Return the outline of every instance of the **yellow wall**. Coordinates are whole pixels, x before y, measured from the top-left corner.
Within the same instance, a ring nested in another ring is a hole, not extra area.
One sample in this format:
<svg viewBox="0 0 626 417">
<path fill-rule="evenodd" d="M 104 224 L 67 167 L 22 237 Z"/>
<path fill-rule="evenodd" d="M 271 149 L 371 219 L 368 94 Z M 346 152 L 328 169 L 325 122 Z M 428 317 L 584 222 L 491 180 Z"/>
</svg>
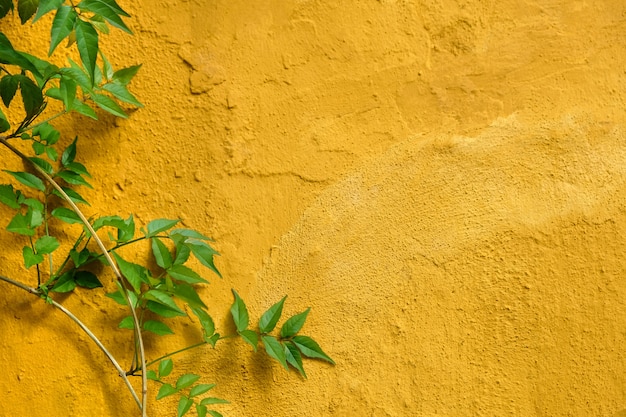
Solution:
<svg viewBox="0 0 626 417">
<path fill-rule="evenodd" d="M 144 63 L 132 89 L 146 106 L 126 120 L 109 120 L 109 126 L 79 118 L 61 124 L 68 141 L 75 132 L 82 138 L 82 157 L 94 172 L 93 213 L 136 213 L 140 221 L 175 216 L 215 237 L 223 279 L 202 292 L 223 329 L 233 286 L 245 298 L 255 316 L 287 293 L 286 315 L 313 307 L 305 328 L 337 362 L 337 367 L 309 362 L 307 382 L 236 341 L 181 357 L 179 364 L 219 384 L 215 393 L 233 402 L 219 409 L 229 416 L 626 416 L 626 262 L 626 145 L 624 101 L 626 94 L 626 3 L 622 0 L 591 1 L 577 0 L 378 0 L 208 0 L 178 1 L 119 1 L 133 16 L 134 39 L 116 35 L 126 46 L 106 49 L 111 61 L 126 65 Z M 109 416 L 136 415 L 132 402 L 100 354 L 59 313 L 2 286 L 0 332 L 0 415 Z M 67 300 L 100 332 L 107 331 L 99 310 L 111 305 L 98 296 L 95 301 Z M 1 252 L 2 271 L 19 268 L 19 252 Z M 153 417 L 175 415 L 171 404 L 151 404 Z M 16 45 L 40 45 L 24 37 Z M 117 335 L 105 339 L 115 345 L 124 339 Z M 2 248 L 11 243 L 11 237 L 1 236 Z M 40 324 L 50 319 L 50 331 Z"/>
</svg>

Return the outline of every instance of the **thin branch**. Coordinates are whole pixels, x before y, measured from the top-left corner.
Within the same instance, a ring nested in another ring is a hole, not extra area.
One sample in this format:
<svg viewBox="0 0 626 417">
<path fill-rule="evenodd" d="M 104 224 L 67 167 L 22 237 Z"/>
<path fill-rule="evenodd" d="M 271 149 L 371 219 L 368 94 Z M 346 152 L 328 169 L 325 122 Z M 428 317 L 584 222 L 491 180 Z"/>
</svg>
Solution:
<svg viewBox="0 0 626 417">
<path fill-rule="evenodd" d="M 133 387 L 125 373 L 115 358 L 87 326 L 70 311 L 60 304 L 49 297 L 46 297 L 46 301 L 64 313 L 82 329 L 88 336 L 100 349 L 107 357 L 116 369 L 124 381 L 132 395 L 140 409 L 142 405 Z M 40 297 L 43 295 L 41 291 L 7 277 L 0 275 L 0 280 L 4 281 L 8 283 L 24 290 L 35 296 Z"/>
<path fill-rule="evenodd" d="M 0 142 L 15 154 L 28 163 L 55 188 L 72 209 L 78 216 L 96 242 L 101 251 L 114 273 L 122 288 L 133 318 L 136 342 L 138 342 L 142 369 L 145 369 L 146 363 L 145 354 L 145 350 L 138 317 L 132 302 L 124 285 L 125 280 L 102 241 L 98 236 L 90 223 L 83 213 L 55 180 L 39 166 L 31 161 L 28 157 L 8 142 L 5 137 L 0 137 Z M 145 371 L 142 376 L 142 402 L 141 407 L 142 413 L 142 417 L 147 417 L 147 376 Z"/>
</svg>

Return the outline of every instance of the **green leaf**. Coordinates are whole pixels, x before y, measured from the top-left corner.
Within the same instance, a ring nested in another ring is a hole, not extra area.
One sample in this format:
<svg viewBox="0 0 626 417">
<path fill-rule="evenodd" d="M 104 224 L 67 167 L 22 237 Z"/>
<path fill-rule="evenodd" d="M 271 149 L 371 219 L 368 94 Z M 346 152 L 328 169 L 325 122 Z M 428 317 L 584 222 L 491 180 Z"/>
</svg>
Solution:
<svg viewBox="0 0 626 417">
<path fill-rule="evenodd" d="M 200 262 L 202 264 L 207 267 L 213 271 L 221 278 L 221 275 L 217 268 L 215 267 L 213 259 L 214 255 L 219 255 L 219 253 L 212 248 L 206 243 L 203 241 L 195 239 L 188 239 L 186 244 L 194 255 Z"/>
<path fill-rule="evenodd" d="M 69 170 L 63 170 L 58 172 L 55 177 L 61 178 L 69 184 L 76 185 L 83 185 L 89 188 L 93 188 L 81 175 Z"/>
<path fill-rule="evenodd" d="M 50 213 L 55 217 L 60 220 L 66 223 L 71 224 L 82 223 L 81 219 L 75 212 L 70 209 L 63 207 L 57 207 Z"/>
<path fill-rule="evenodd" d="M 250 344 L 255 352 L 257 351 L 258 339 L 258 334 L 252 330 L 250 330 L 246 329 L 239 332 L 239 334 L 246 343 Z"/>
<path fill-rule="evenodd" d="M 281 338 L 289 338 L 293 336 L 299 332 L 303 326 L 310 311 L 310 307 L 308 309 L 301 313 L 295 315 L 289 318 L 283 325 L 281 329 Z"/>
<path fill-rule="evenodd" d="M 307 336 L 294 336 L 292 341 L 304 356 L 311 358 L 316 358 L 321 359 L 330 363 L 334 365 L 335 363 L 320 347 L 313 339 Z"/>
<path fill-rule="evenodd" d="M 163 305 L 167 307 L 172 310 L 176 311 L 180 315 L 185 315 L 185 313 L 180 309 L 171 296 L 164 292 L 160 290 L 148 290 L 144 295 L 145 300 L 150 300 Z"/>
<path fill-rule="evenodd" d="M 272 331 L 275 327 L 282 314 L 283 306 L 285 301 L 287 297 L 285 295 L 280 301 L 269 308 L 261 317 L 259 321 L 259 328 L 261 333 L 268 333 Z"/>
<path fill-rule="evenodd" d="M 89 250 L 87 248 L 83 248 L 80 252 L 74 249 L 71 249 L 69 253 L 70 257 L 72 260 L 74 264 L 75 268 L 77 268 L 81 266 L 86 263 L 89 259 L 91 254 Z"/>
<path fill-rule="evenodd" d="M 212 389 L 217 385 L 215 384 L 199 384 L 191 388 L 189 395 L 190 397 L 194 397 L 205 393 Z"/>
<path fill-rule="evenodd" d="M 110 98 L 104 95 L 95 93 L 90 98 L 95 102 L 97 106 L 109 113 L 118 117 L 123 118 L 127 118 L 128 116 L 118 104 Z"/>
<path fill-rule="evenodd" d="M 113 75 L 112 80 L 120 83 L 123 85 L 127 85 L 132 79 L 136 74 L 141 67 L 141 65 L 137 65 L 121 69 L 116 71 Z"/>
<path fill-rule="evenodd" d="M 17 91 L 19 84 L 19 78 L 12 75 L 5 75 L 0 81 L 0 96 L 5 106 L 8 108 Z"/>
<path fill-rule="evenodd" d="M 176 236 L 180 236 L 185 238 L 189 238 L 203 240 L 207 240 L 212 241 L 212 239 L 200 233 L 195 230 L 183 228 L 172 229 L 169 233 L 169 237 L 175 238 Z"/>
<path fill-rule="evenodd" d="M 29 78 L 23 75 L 17 75 L 14 77 L 19 77 L 20 90 L 24 107 L 27 117 L 32 117 L 38 113 L 44 104 L 44 101 L 41 89 Z"/>
<path fill-rule="evenodd" d="M 10 232 L 28 236 L 34 236 L 35 232 L 30 225 L 30 220 L 28 216 L 20 213 L 17 213 L 6 227 L 6 230 Z"/>
<path fill-rule="evenodd" d="M 129 262 L 125 260 L 114 252 L 112 252 L 116 262 L 118 265 L 122 274 L 131 285 L 137 294 L 139 293 L 142 282 L 144 282 L 144 273 L 145 268 L 139 265 Z"/>
<path fill-rule="evenodd" d="M 39 254 L 50 254 L 60 246 L 60 244 L 56 238 L 52 236 L 41 236 L 35 243 L 35 251 Z"/>
<path fill-rule="evenodd" d="M 215 333 L 210 337 L 209 338 L 205 337 L 204 340 L 214 348 L 217 342 L 220 338 L 220 334 L 219 333 Z"/>
<path fill-rule="evenodd" d="M 98 31 L 105 34 L 109 34 L 109 28 L 105 20 L 102 16 L 95 14 L 89 18 L 90 21 L 94 28 Z M 96 83 L 98 84 L 101 82 L 99 81 Z"/>
<path fill-rule="evenodd" d="M 132 316 L 127 316 L 118 324 L 118 328 L 125 329 L 134 329 L 134 320 Z"/>
<path fill-rule="evenodd" d="M 177 242 L 176 245 L 176 255 L 174 261 L 174 265 L 181 265 L 185 263 L 186 263 L 189 258 L 191 252 L 189 248 L 183 243 L 185 242 Z M 173 236 L 173 240 L 176 240 L 175 235 L 170 235 Z"/>
<path fill-rule="evenodd" d="M 90 177 L 91 177 L 91 175 L 88 171 L 86 167 L 82 164 L 78 162 L 72 161 L 74 162 L 69 162 L 65 168 L 70 171 L 75 173 L 79 175 L 84 175 Z"/>
<path fill-rule="evenodd" d="M 166 245 L 158 238 L 151 238 L 151 243 L 153 254 L 155 258 L 157 265 L 164 269 L 166 269 L 172 266 L 172 257 L 170 252 Z"/>
<path fill-rule="evenodd" d="M 193 404 L 193 400 L 190 399 L 184 396 L 181 396 L 178 406 L 177 411 L 177 417 L 181 417 L 185 415 L 189 410 Z"/>
<path fill-rule="evenodd" d="M 123 102 L 131 104 L 137 107 L 143 107 L 143 104 L 137 100 L 133 94 L 129 92 L 125 85 L 118 83 L 114 82 L 112 83 L 108 83 L 102 86 L 103 89 L 113 95 L 117 99 Z"/>
<path fill-rule="evenodd" d="M 211 397 L 207 397 L 200 401 L 200 404 L 203 405 L 222 404 L 227 404 L 230 403 L 226 400 L 221 399 L 219 398 Z"/>
<path fill-rule="evenodd" d="M 6 131 L 10 129 L 11 126 L 3 112 L 0 109 L 0 133 L 6 132 Z"/>
<path fill-rule="evenodd" d="M 275 337 L 266 335 L 262 335 L 261 338 L 264 345 L 265 349 L 269 356 L 275 359 L 287 370 L 288 370 L 284 348 L 281 344 Z"/>
<path fill-rule="evenodd" d="M 159 381 L 159 379 L 157 376 L 156 372 L 153 370 L 148 370 L 146 374 L 146 376 L 148 380 Z"/>
<path fill-rule="evenodd" d="M 53 145 L 59 140 L 60 136 L 60 132 L 48 123 L 45 122 L 38 126 L 33 129 L 33 135 L 40 137 L 41 141 L 48 145 Z"/>
<path fill-rule="evenodd" d="M 59 277 L 59 278 L 51 290 L 52 291 L 60 293 L 64 293 L 73 291 L 75 289 L 76 285 L 72 272 L 68 271 Z"/>
<path fill-rule="evenodd" d="M 159 400 L 166 397 L 176 393 L 179 391 L 170 384 L 163 384 L 160 388 L 158 393 L 156 399 Z"/>
<path fill-rule="evenodd" d="M 172 334 L 175 334 L 167 325 L 161 322 L 154 320 L 147 320 L 143 325 L 144 330 L 149 331 L 158 335 L 161 336 Z"/>
<path fill-rule="evenodd" d="M 74 28 L 74 25 L 77 19 L 77 14 L 71 6 L 61 5 L 57 8 L 51 29 L 51 38 L 48 56 L 52 55 L 52 54 L 61 41 L 70 35 L 70 34 Z"/>
<path fill-rule="evenodd" d="M 78 5 L 79 8 L 90 11 L 101 16 L 108 21 L 111 25 L 120 29 L 130 34 L 133 34 L 122 20 L 118 12 L 119 6 L 117 8 L 113 7 L 111 1 L 101 0 L 83 0 Z"/>
<path fill-rule="evenodd" d="M 195 289 L 189 285 L 184 283 L 176 284 L 172 290 L 173 295 L 184 301 L 189 304 L 190 307 L 203 308 L 207 308 L 198 295 Z"/>
<path fill-rule="evenodd" d="M 63 187 L 61 187 L 66 194 L 74 203 L 79 204 L 84 204 L 89 206 L 90 205 L 80 194 L 73 190 L 67 187 L 66 187 L 61 186 Z M 53 189 L 53 194 L 60 198 L 64 198 L 56 189 L 54 191 Z"/>
<path fill-rule="evenodd" d="M 207 413 L 207 407 L 203 405 L 198 404 L 196 407 L 197 416 L 200 417 L 206 417 Z"/>
<path fill-rule="evenodd" d="M 215 327 L 214 322 L 210 315 L 203 309 L 199 308 L 192 307 L 191 309 L 193 313 L 199 320 L 203 329 L 204 334 L 205 338 L 211 337 L 215 331 Z"/>
<path fill-rule="evenodd" d="M 25 70 L 31 71 L 35 77 L 42 75 L 34 64 L 22 53 L 15 50 L 7 37 L 0 31 L 0 63 L 15 65 Z"/>
<path fill-rule="evenodd" d="M 73 104 L 72 106 L 72 110 L 77 112 L 78 113 L 91 118 L 95 120 L 97 120 L 97 115 L 93 109 L 87 105 L 81 102 L 77 99 L 75 99 Z"/>
<path fill-rule="evenodd" d="M 222 414 L 218 412 L 213 410 L 209 410 L 208 413 L 213 417 L 223 417 L 223 415 Z M 227 401 L 226 403 L 228 403 Z"/>
<path fill-rule="evenodd" d="M 11 175 L 15 178 L 21 183 L 27 186 L 43 192 L 45 190 L 45 186 L 42 180 L 36 176 L 32 174 L 24 172 L 16 172 L 4 170 L 4 171 Z"/>
<path fill-rule="evenodd" d="M 74 25 L 76 37 L 76 42 L 82 62 L 91 80 L 95 80 L 95 76 L 96 62 L 99 48 L 98 43 L 98 34 L 92 24 L 79 19 L 77 19 Z"/>
<path fill-rule="evenodd" d="M 72 78 L 62 76 L 59 83 L 59 92 L 60 98 L 64 104 L 65 110 L 68 111 L 72 111 L 75 100 L 77 88 L 77 84 Z"/>
<path fill-rule="evenodd" d="M 2 184 L 0 187 L 0 201 L 11 208 L 15 209 L 19 209 L 20 205 L 18 201 L 19 197 L 19 191 L 15 191 L 12 185 L 6 184 Z"/>
<path fill-rule="evenodd" d="M 302 359 L 300 352 L 294 344 L 288 341 L 289 342 L 284 342 L 286 359 L 288 363 L 294 367 L 304 378 L 307 378 L 306 374 L 304 370 Z"/>
<path fill-rule="evenodd" d="M 61 159 L 61 165 L 66 166 L 70 163 L 74 161 L 76 154 L 76 147 L 77 137 L 75 137 L 75 138 L 70 145 L 68 145 L 62 154 Z"/>
<path fill-rule="evenodd" d="M 172 359 L 165 359 L 160 362 L 158 372 L 159 378 L 167 377 L 171 372 L 173 369 L 174 365 Z"/>
<path fill-rule="evenodd" d="M 156 235 L 161 232 L 168 230 L 181 221 L 179 220 L 157 219 L 148 223 L 147 228 L 147 233 L 144 235 L 148 238 L 152 237 Z"/>
<path fill-rule="evenodd" d="M 87 289 L 91 289 L 103 287 L 102 283 L 100 281 L 95 274 L 88 271 L 77 271 L 74 277 L 77 285 Z"/>
<path fill-rule="evenodd" d="M 200 379 L 200 376 L 195 374 L 185 374 L 178 378 L 178 379 L 176 383 L 176 389 L 181 390 L 186 388 L 192 385 L 199 379 Z"/>
<path fill-rule="evenodd" d="M 33 252 L 33 249 L 29 246 L 24 246 L 22 253 L 26 269 L 28 269 L 34 265 L 38 264 L 44 261 L 43 255 Z"/>
<path fill-rule="evenodd" d="M 36 165 L 48 174 L 50 175 L 53 174 L 53 169 L 52 165 L 45 160 L 37 157 L 30 157 L 29 159 L 32 163 Z"/>
<path fill-rule="evenodd" d="M 172 278 L 192 284 L 203 283 L 210 283 L 203 278 L 193 270 L 183 265 L 173 265 L 167 269 L 167 272 Z"/>
<path fill-rule="evenodd" d="M 14 6 L 13 5 L 13 1 L 11 0 L 0 0 L 0 19 L 4 17 L 8 14 L 8 12 L 13 10 Z"/>
<path fill-rule="evenodd" d="M 20 18 L 22 24 L 26 23 L 35 13 L 37 9 L 39 4 L 39 0 L 18 0 L 18 14 Z"/>
<path fill-rule="evenodd" d="M 235 300 L 230 309 L 231 314 L 237 330 L 239 332 L 246 330 L 249 324 L 249 316 L 246 305 L 235 290 L 232 290 Z"/>
<path fill-rule="evenodd" d="M 165 318 L 171 318 L 179 316 L 187 316 L 184 312 L 181 313 L 179 309 L 175 310 L 170 308 L 165 305 L 158 303 L 154 301 L 148 300 L 146 303 L 146 308 L 152 312 L 161 316 Z"/>
<path fill-rule="evenodd" d="M 45 151 L 48 156 L 52 161 L 56 161 L 58 157 L 57 151 L 52 147 L 49 146 L 45 148 Z"/>
<path fill-rule="evenodd" d="M 36 14 L 32 22 L 34 23 L 46 14 L 56 9 L 63 4 L 64 0 L 39 0 L 39 6 Z"/>
</svg>

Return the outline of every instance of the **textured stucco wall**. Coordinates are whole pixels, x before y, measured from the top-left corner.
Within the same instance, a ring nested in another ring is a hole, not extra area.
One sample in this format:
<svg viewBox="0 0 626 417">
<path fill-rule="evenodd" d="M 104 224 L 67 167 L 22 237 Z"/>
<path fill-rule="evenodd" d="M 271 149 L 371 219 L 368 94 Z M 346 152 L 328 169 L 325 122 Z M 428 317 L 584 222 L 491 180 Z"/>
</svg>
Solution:
<svg viewBox="0 0 626 417">
<path fill-rule="evenodd" d="M 233 401 L 222 409 L 225 415 L 320 416 L 626 416 L 626 280 L 626 143 L 624 101 L 626 94 L 626 5 L 623 1 L 367 0 L 325 1 L 303 0 L 208 0 L 176 1 L 119 1 L 133 16 L 134 39 L 122 38 L 127 47 L 108 49 L 111 61 L 127 64 L 144 63 L 132 89 L 146 106 L 126 120 L 110 120 L 109 126 L 78 118 L 60 124 L 68 140 L 76 133 L 83 139 L 82 157 L 94 171 L 93 213 L 136 213 L 140 221 L 175 216 L 215 237 L 224 280 L 214 279 L 204 294 L 222 327 L 234 286 L 257 314 L 287 293 L 286 314 L 313 307 L 306 329 L 338 363 L 335 367 L 309 362 L 306 382 L 240 343 L 227 341 L 215 352 L 207 349 L 182 357 L 179 363 L 219 384 L 216 393 Z M 1 415 L 94 415 L 134 415 L 133 404 L 100 354 L 61 316 L 9 287 L 0 294 L 4 318 L 0 321 Z M 107 328 L 100 314 L 108 300 L 67 300 L 100 332 Z M 20 268 L 17 250 L 0 253 L 1 268 Z M 174 415 L 172 404 L 153 404 L 153 415 Z M 35 35 L 15 42 L 24 48 L 43 45 Z M 2 248 L 11 244 L 11 237 L 0 235 Z M 123 339 L 114 335 L 106 340 L 114 345 Z M 40 323 L 51 319 L 48 331 Z"/>
</svg>

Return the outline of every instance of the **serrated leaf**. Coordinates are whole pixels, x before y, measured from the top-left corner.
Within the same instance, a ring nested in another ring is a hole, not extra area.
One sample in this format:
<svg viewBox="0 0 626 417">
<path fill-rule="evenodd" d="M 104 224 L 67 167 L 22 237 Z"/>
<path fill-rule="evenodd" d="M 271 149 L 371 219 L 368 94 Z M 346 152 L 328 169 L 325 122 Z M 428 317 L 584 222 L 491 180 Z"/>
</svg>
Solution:
<svg viewBox="0 0 626 417">
<path fill-rule="evenodd" d="M 161 219 L 157 219 L 149 222 L 147 226 L 147 233 L 144 235 L 148 238 L 152 237 L 156 235 L 161 232 L 168 230 L 181 221 L 179 220 Z"/>
<path fill-rule="evenodd" d="M 158 372 L 159 378 L 167 377 L 171 372 L 173 369 L 174 365 L 172 360 L 170 359 L 165 359 L 160 362 Z"/>
<path fill-rule="evenodd" d="M 219 253 L 212 248 L 205 242 L 200 240 L 194 239 L 188 239 L 186 244 L 189 248 L 193 254 L 200 262 L 202 264 L 207 267 L 213 271 L 221 278 L 221 274 L 216 267 L 213 259 L 215 255 L 219 255 Z"/>
<path fill-rule="evenodd" d="M 113 7 L 110 1 L 100 0 L 84 0 L 79 3 L 77 7 L 90 11 L 101 16 L 108 21 L 111 25 L 132 35 L 132 32 L 122 20 L 118 12 L 115 7 Z"/>
<path fill-rule="evenodd" d="M 39 0 L 39 6 L 36 14 L 32 22 L 33 24 L 46 14 L 56 9 L 63 4 L 64 0 Z"/>
<path fill-rule="evenodd" d="M 201 405 L 205 405 L 222 404 L 228 404 L 230 403 L 226 400 L 218 398 L 212 397 L 209 397 L 202 399 L 200 402 Z"/>
<path fill-rule="evenodd" d="M 152 250 L 157 265 L 164 269 L 166 269 L 172 266 L 172 257 L 170 252 L 166 245 L 158 238 L 151 238 L 151 242 Z"/>
<path fill-rule="evenodd" d="M 8 108 L 17 91 L 19 84 L 19 78 L 12 75 L 5 75 L 0 81 L 0 95 L 5 106 Z"/>
<path fill-rule="evenodd" d="M 39 254 L 50 254 L 60 246 L 60 244 L 56 238 L 52 236 L 41 236 L 35 243 L 35 251 Z"/>
<path fill-rule="evenodd" d="M 311 358 L 316 358 L 321 359 L 330 363 L 334 365 L 335 363 L 320 347 L 313 339 L 307 336 L 296 336 L 291 340 L 304 356 Z"/>
<path fill-rule="evenodd" d="M 198 318 L 203 329 L 204 334 L 205 338 L 210 337 L 215 333 L 215 327 L 214 322 L 210 315 L 203 309 L 199 308 L 192 307 L 191 309 L 194 315 Z"/>
<path fill-rule="evenodd" d="M 144 276 L 143 271 L 146 269 L 140 265 L 129 262 L 125 260 L 114 252 L 112 252 L 116 262 L 121 272 L 126 279 L 137 293 L 141 292 L 140 291 L 141 285 L 144 280 Z"/>
<path fill-rule="evenodd" d="M 51 213 L 54 217 L 66 223 L 71 224 L 82 223 L 81 219 L 75 212 L 70 209 L 63 207 L 56 207 Z"/>
<path fill-rule="evenodd" d="M 201 376 L 194 374 L 185 374 L 178 378 L 178 379 L 176 383 L 176 389 L 181 390 L 191 386 L 192 385 L 201 378 L 199 377 Z"/>
<path fill-rule="evenodd" d="M 24 246 L 22 253 L 25 267 L 28 269 L 34 265 L 38 264 L 44 261 L 43 255 L 36 253 L 34 253 L 33 249 L 29 246 Z"/>
<path fill-rule="evenodd" d="M 255 352 L 257 351 L 258 342 L 258 338 L 259 338 L 258 334 L 252 330 L 247 329 L 239 332 L 238 331 L 239 334 L 246 343 L 250 344 Z"/>
<path fill-rule="evenodd" d="M 127 85 L 132 79 L 136 74 L 141 67 L 141 65 L 137 65 L 125 68 L 116 71 L 113 75 L 112 80 L 120 83 L 123 85 Z"/>
<path fill-rule="evenodd" d="M 212 389 L 217 385 L 215 384 L 199 384 L 193 387 L 192 387 L 189 393 L 189 397 L 194 397 L 205 393 Z"/>
<path fill-rule="evenodd" d="M 36 165 L 49 175 L 53 175 L 53 168 L 51 164 L 45 160 L 37 157 L 30 157 L 29 159 L 32 163 Z"/>
<path fill-rule="evenodd" d="M 249 324 L 249 316 L 246 305 L 235 290 L 232 290 L 235 300 L 230 309 L 231 314 L 237 330 L 239 332 L 246 330 Z"/>
<path fill-rule="evenodd" d="M 169 335 L 174 333 L 169 326 L 164 323 L 154 320 L 147 320 L 143 325 L 144 330 L 149 331 L 160 336 Z"/>
<path fill-rule="evenodd" d="M 100 281 L 95 274 L 88 271 L 77 271 L 74 276 L 77 285 L 88 289 L 92 289 L 104 287 Z"/>
<path fill-rule="evenodd" d="M 39 4 L 39 0 L 18 0 L 18 14 L 20 18 L 22 24 L 25 24 L 35 13 L 37 9 Z"/>
<path fill-rule="evenodd" d="M 158 303 L 164 305 L 173 310 L 181 314 L 182 315 L 186 314 L 180 309 L 171 296 L 164 292 L 160 290 L 149 290 L 144 294 L 144 298 Z"/>
<path fill-rule="evenodd" d="M 305 378 L 307 378 L 305 371 L 304 371 L 302 359 L 300 352 L 294 344 L 290 342 L 284 342 L 286 359 L 288 364 L 292 366 Z"/>
<path fill-rule="evenodd" d="M 261 317 L 259 321 L 259 328 L 261 333 L 268 333 L 272 331 L 275 327 L 282 314 L 283 306 L 285 301 L 287 297 L 285 295 L 280 301 L 269 308 Z"/>
<path fill-rule="evenodd" d="M 98 34 L 92 24 L 79 19 L 77 19 L 74 25 L 76 38 L 76 42 L 82 62 L 91 80 L 94 82 L 95 78 L 96 62 L 99 48 L 98 43 Z"/>
<path fill-rule="evenodd" d="M 287 370 L 288 370 L 284 348 L 282 345 L 275 337 L 266 335 L 262 335 L 261 339 L 265 348 L 265 349 L 269 356 L 275 359 Z"/>
<path fill-rule="evenodd" d="M 178 392 L 179 391 L 170 384 L 163 384 L 160 388 L 156 398 L 158 400 L 174 394 Z"/>
<path fill-rule="evenodd" d="M 177 417 L 181 417 L 185 415 L 189 410 L 193 404 L 193 400 L 190 399 L 184 396 L 182 396 L 179 401 L 179 403 L 177 409 Z"/>
<path fill-rule="evenodd" d="M 127 114 L 123 110 L 115 101 L 108 97 L 104 95 L 95 93 L 90 98 L 95 102 L 97 106 L 109 113 L 118 117 L 123 118 L 128 118 Z"/>
<path fill-rule="evenodd" d="M 281 338 L 288 338 L 293 336 L 297 334 L 301 329 L 305 323 L 307 317 L 310 311 L 310 307 L 308 309 L 301 313 L 295 315 L 289 318 L 283 325 L 281 329 Z"/>
<path fill-rule="evenodd" d="M 128 316 L 123 319 L 122 319 L 118 325 L 118 328 L 125 329 L 134 329 L 134 320 L 132 316 Z"/>
<path fill-rule="evenodd" d="M 23 75 L 17 75 L 14 77 L 18 77 L 22 100 L 27 117 L 31 117 L 37 114 L 41 109 L 44 104 L 44 101 L 41 89 L 29 78 Z"/>
<path fill-rule="evenodd" d="M 187 284 L 183 283 L 177 283 L 172 290 L 172 294 L 183 301 L 189 304 L 190 307 L 201 308 L 207 309 L 207 307 L 203 301 L 202 301 L 194 288 Z"/>
<path fill-rule="evenodd" d="M 45 186 L 42 180 L 36 176 L 32 174 L 24 172 L 16 172 L 4 170 L 4 171 L 11 175 L 21 183 L 27 186 L 43 192 L 45 190 Z"/>
<path fill-rule="evenodd" d="M 20 205 L 18 202 L 18 194 L 14 189 L 12 185 L 6 184 L 2 184 L 0 187 L 0 201 L 11 208 L 15 209 L 19 209 Z"/>
<path fill-rule="evenodd" d="M 76 287 L 76 283 L 74 280 L 72 272 L 68 271 L 59 277 L 59 278 L 51 290 L 52 291 L 60 293 L 64 293 L 73 291 Z"/>
<path fill-rule="evenodd" d="M 168 274 L 173 278 L 190 284 L 205 283 L 210 283 L 203 278 L 193 270 L 183 265 L 173 265 L 167 269 Z"/>
<path fill-rule="evenodd" d="M 10 232 L 28 236 L 34 236 L 35 232 L 30 225 L 30 220 L 28 216 L 20 213 L 17 213 L 12 219 L 6 227 L 6 230 Z"/>
<path fill-rule="evenodd" d="M 69 170 L 62 170 L 57 173 L 55 177 L 61 178 L 69 184 L 76 185 L 83 185 L 89 188 L 93 188 L 81 175 Z"/>
<path fill-rule="evenodd" d="M 4 17 L 8 14 L 8 12 L 13 10 L 13 1 L 11 0 L 0 0 L 0 19 Z"/>
<path fill-rule="evenodd" d="M 114 83 L 108 83 L 102 86 L 103 89 L 108 92 L 114 97 L 119 100 L 133 105 L 140 108 L 143 107 L 143 104 L 137 100 L 133 94 L 129 92 L 127 88 L 123 84 L 112 82 Z"/>
<path fill-rule="evenodd" d="M 181 265 L 185 263 L 186 263 L 189 258 L 191 252 L 189 248 L 182 242 L 177 242 L 176 245 L 176 253 L 174 261 L 173 260 L 174 265 Z M 176 240 L 175 238 L 172 239 Z"/>
<path fill-rule="evenodd" d="M 60 5 L 57 9 L 51 28 L 51 38 L 48 56 L 52 55 L 52 54 L 61 41 L 70 35 L 74 28 L 74 25 L 76 21 L 77 15 L 72 7 L 64 5 Z"/>
</svg>

